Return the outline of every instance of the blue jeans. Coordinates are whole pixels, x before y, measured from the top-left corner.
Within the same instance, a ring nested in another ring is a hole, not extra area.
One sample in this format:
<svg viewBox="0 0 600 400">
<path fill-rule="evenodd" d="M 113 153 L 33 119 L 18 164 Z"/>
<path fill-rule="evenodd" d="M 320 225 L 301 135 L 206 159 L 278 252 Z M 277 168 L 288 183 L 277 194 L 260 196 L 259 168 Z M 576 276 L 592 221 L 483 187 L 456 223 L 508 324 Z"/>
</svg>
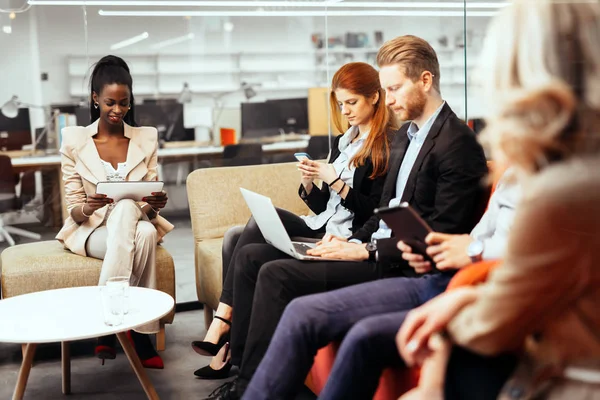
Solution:
<svg viewBox="0 0 600 400">
<path fill-rule="evenodd" d="M 395 345 L 395 336 L 408 311 L 420 305 L 445 290 L 452 274 L 437 274 L 414 278 L 390 278 L 357 285 L 325 293 L 311 295 L 295 299 L 287 307 L 266 353 L 244 394 L 243 399 L 292 399 L 303 383 L 312 365 L 317 351 L 332 341 L 343 340 L 327 383 L 319 398 L 326 399 L 355 399 L 371 398 L 376 390 L 382 368 L 403 364 Z"/>
</svg>

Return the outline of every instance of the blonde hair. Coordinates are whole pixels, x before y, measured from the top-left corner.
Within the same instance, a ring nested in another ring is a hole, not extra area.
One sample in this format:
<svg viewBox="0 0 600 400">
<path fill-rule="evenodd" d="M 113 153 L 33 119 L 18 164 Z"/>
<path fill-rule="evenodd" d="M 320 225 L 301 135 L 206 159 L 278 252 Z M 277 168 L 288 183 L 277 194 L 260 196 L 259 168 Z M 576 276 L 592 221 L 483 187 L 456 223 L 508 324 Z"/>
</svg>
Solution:
<svg viewBox="0 0 600 400">
<path fill-rule="evenodd" d="M 491 24 L 482 55 L 482 65 L 478 75 L 484 86 L 484 95 L 490 102 L 488 109 L 491 113 L 481 140 L 491 148 L 493 158 L 502 165 L 515 165 L 521 172 L 534 173 L 549 163 L 585 153 L 597 153 L 600 148 L 600 72 L 600 8 L 597 1 L 592 2 L 583 0 L 563 2 L 552 0 L 513 0 L 512 4 L 504 9 Z"/>
<path fill-rule="evenodd" d="M 405 35 L 397 37 L 386 42 L 380 48 L 377 55 L 377 63 L 380 68 L 386 66 L 397 64 L 402 68 L 405 75 L 414 82 L 420 78 L 423 72 L 428 71 L 433 75 L 433 87 L 440 94 L 440 68 L 436 52 L 428 42 L 421 38 L 411 35 Z"/>
</svg>

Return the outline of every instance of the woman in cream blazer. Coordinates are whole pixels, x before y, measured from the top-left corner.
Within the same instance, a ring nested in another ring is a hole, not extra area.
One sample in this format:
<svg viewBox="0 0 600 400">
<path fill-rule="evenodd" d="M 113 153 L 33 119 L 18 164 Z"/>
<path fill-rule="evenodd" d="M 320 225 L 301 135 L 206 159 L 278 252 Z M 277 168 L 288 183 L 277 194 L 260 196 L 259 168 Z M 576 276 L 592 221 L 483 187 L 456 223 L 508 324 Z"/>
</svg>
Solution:
<svg viewBox="0 0 600 400">
<path fill-rule="evenodd" d="M 96 192 L 97 183 L 103 181 L 157 181 L 157 160 L 158 138 L 157 130 L 152 127 L 134 127 L 135 121 L 131 74 L 127 65 L 120 57 L 106 56 L 97 63 L 91 75 L 91 119 L 96 121 L 86 127 L 67 127 L 62 130 L 61 161 L 66 203 L 70 214 L 56 238 L 75 254 L 103 259 L 99 285 L 104 285 L 110 277 L 128 277 L 130 285 L 155 289 L 157 285 L 156 260 L 156 246 L 164 235 L 173 229 L 173 225 L 157 213 L 166 205 L 167 197 L 165 192 L 148 194 L 142 203 L 127 199 L 116 202 Z M 163 368 L 163 363 L 146 334 L 159 332 L 159 321 L 131 330 L 130 336 L 144 366 L 152 368 Z M 116 358 L 115 336 L 99 338 L 96 355 L 103 360 Z"/>
<path fill-rule="evenodd" d="M 63 178 L 65 185 L 65 198 L 69 215 L 64 225 L 56 237 L 60 241 L 73 253 L 86 256 L 86 242 L 89 237 L 104 221 L 109 207 L 105 207 L 95 211 L 89 219 L 81 224 L 77 224 L 70 215 L 72 210 L 77 207 L 81 207 L 86 201 L 87 195 L 96 193 L 96 186 L 98 182 L 107 181 L 107 176 L 92 137 L 97 133 L 98 121 L 86 127 L 67 127 L 62 130 L 61 161 Z M 157 129 L 152 127 L 134 127 L 124 124 L 125 135 L 130 141 L 126 163 L 126 181 L 152 181 L 157 180 Z M 156 229 L 158 241 L 174 228 L 163 216 L 158 215 L 151 221 Z M 100 284 L 105 283 L 106 279 L 101 279 Z M 139 203 L 140 207 L 145 204 Z"/>
<path fill-rule="evenodd" d="M 482 81 L 489 87 L 485 97 L 494 100 L 484 137 L 489 141 L 494 158 L 514 167 L 522 184 L 523 196 L 518 207 L 503 263 L 491 273 L 487 282 L 479 286 L 459 288 L 445 293 L 409 314 L 397 337 L 401 355 L 410 364 L 438 359 L 437 368 L 447 349 L 440 337 L 447 336 L 454 345 L 447 367 L 438 368 L 438 377 L 446 373 L 443 395 L 440 379 L 423 371 L 421 391 L 413 392 L 410 398 L 444 399 L 600 399 L 600 207 L 600 4 L 596 2 L 558 2 L 554 0 L 514 0 L 492 23 L 482 59 L 487 63 Z"/>
</svg>

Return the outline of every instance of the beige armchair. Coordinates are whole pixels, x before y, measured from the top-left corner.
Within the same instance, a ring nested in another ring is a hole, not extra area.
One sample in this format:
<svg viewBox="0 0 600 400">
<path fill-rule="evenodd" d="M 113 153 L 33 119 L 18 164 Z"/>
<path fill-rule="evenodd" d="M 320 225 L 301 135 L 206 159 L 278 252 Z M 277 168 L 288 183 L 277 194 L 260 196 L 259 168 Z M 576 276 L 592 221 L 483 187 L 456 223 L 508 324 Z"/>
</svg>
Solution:
<svg viewBox="0 0 600 400">
<path fill-rule="evenodd" d="M 270 197 L 276 207 L 280 207 L 300 215 L 307 215 L 310 211 L 298 195 L 300 175 L 294 163 L 200 169 L 192 172 L 187 179 L 187 187 L 192 227 L 195 241 L 194 246 L 197 294 L 200 302 L 204 304 L 205 326 L 209 326 L 212 320 L 213 312 L 217 308 L 222 288 L 222 257 L 221 250 L 224 233 L 233 226 L 246 224 L 251 214 L 239 190 L 242 187 Z"/>
<path fill-rule="evenodd" d="M 0 280 L 3 299 L 34 292 L 63 288 L 97 285 L 103 261 L 90 257 L 83 257 L 66 250 L 62 244 L 56 240 L 51 240 L 18 245 L 7 248 L 0 255 Z M 175 299 L 176 294 L 174 262 L 170 254 L 162 246 L 158 246 L 156 255 L 157 271 L 157 289 L 168 294 Z M 157 336 L 157 350 L 161 351 L 165 349 L 166 342 L 165 331 L 165 324 L 173 322 L 175 310 L 174 309 L 160 320 L 160 330 Z"/>
</svg>

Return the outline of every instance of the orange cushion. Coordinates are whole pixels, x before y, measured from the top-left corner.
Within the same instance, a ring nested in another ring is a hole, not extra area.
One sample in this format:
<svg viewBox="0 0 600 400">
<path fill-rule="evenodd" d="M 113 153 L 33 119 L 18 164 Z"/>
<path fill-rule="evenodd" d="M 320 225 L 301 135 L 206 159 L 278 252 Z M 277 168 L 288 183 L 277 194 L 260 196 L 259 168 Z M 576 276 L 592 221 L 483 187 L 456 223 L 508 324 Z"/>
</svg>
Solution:
<svg viewBox="0 0 600 400">
<path fill-rule="evenodd" d="M 309 374 L 310 382 L 307 380 L 305 383 L 317 396 L 323 389 L 327 381 L 330 372 L 334 363 L 337 351 L 339 347 L 339 343 L 333 342 L 318 351 L 315 357 L 313 365 Z"/>
<path fill-rule="evenodd" d="M 482 283 L 487 279 L 489 272 L 500 264 L 501 260 L 492 260 L 490 261 L 483 261 L 469 265 L 457 272 L 448 285 L 447 290 L 452 290 L 458 287 L 470 285 L 476 285 Z"/>
<path fill-rule="evenodd" d="M 401 368 L 397 369 L 387 368 L 383 372 L 379 382 L 378 388 L 372 400 L 395 400 L 399 396 L 417 385 L 419 378 L 419 369 L 413 369 Z M 325 347 L 320 349 L 315 357 L 313 366 L 305 382 L 306 386 L 310 388 L 317 396 L 324 388 L 333 365 L 337 351 L 339 347 L 339 343 L 331 343 Z"/>
<path fill-rule="evenodd" d="M 393 369 L 389 368 L 385 369 L 380 379 L 378 389 L 373 400 L 394 400 L 409 390 L 417 386 L 420 373 L 420 368 L 405 368 Z M 306 385 L 317 395 L 321 392 L 325 385 L 334 362 L 337 351 L 339 347 L 339 343 L 330 343 L 329 345 L 319 350 L 315 358 L 313 366 L 306 381 Z M 501 263 L 498 261 L 484 261 L 482 262 L 473 264 L 464 268 L 455 275 L 451 281 L 447 289 L 448 290 L 461 286 L 478 284 L 484 282 L 491 270 Z M 488 169 L 492 172 L 495 166 L 492 161 L 488 161 Z M 490 198 L 496 188 L 497 182 L 493 182 Z"/>
<path fill-rule="evenodd" d="M 394 400 L 405 393 L 418 385 L 420 373 L 420 368 L 386 368 L 381 375 L 378 388 L 372 400 Z"/>
</svg>

